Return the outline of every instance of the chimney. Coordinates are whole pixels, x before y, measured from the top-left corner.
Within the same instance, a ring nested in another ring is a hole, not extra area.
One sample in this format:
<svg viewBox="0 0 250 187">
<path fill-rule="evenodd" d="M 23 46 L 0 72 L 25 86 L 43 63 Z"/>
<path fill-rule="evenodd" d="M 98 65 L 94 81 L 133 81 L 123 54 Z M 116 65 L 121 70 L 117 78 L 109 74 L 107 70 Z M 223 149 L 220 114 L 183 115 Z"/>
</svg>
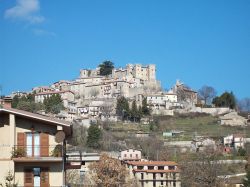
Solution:
<svg viewBox="0 0 250 187">
<path fill-rule="evenodd" d="M 7 108 L 11 108 L 12 102 L 12 98 L 10 97 L 5 97 L 2 99 L 2 103 L 3 107 Z"/>
</svg>

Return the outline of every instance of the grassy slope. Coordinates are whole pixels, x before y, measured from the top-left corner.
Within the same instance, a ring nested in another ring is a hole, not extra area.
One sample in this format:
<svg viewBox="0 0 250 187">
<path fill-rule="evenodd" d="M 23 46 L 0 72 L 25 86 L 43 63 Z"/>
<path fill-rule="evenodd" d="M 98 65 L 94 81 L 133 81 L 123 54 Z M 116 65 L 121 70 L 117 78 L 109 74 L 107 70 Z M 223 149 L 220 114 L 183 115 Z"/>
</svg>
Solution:
<svg viewBox="0 0 250 187">
<path fill-rule="evenodd" d="M 161 140 L 162 136 L 162 132 L 173 130 L 178 130 L 185 131 L 184 136 L 180 139 L 185 140 L 191 140 L 196 131 L 197 135 L 207 136 L 215 138 L 219 138 L 233 133 L 241 133 L 245 134 L 250 137 L 250 127 L 245 128 L 239 127 L 220 126 L 218 122 L 218 119 L 212 116 L 199 116 L 197 117 L 163 117 L 157 118 L 158 122 L 152 133 L 157 135 Z M 138 131 L 150 132 L 150 125 L 135 124 L 131 123 L 127 124 L 118 123 L 111 125 L 111 129 L 116 135 L 120 134 L 122 136 L 128 133 L 132 133 Z"/>
</svg>

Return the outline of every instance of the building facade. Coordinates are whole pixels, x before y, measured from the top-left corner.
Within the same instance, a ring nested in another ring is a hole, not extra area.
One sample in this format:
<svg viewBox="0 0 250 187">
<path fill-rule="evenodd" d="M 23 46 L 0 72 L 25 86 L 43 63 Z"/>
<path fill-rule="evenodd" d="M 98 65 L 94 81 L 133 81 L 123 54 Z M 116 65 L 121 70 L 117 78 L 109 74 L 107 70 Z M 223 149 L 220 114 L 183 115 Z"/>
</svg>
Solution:
<svg viewBox="0 0 250 187">
<path fill-rule="evenodd" d="M 52 186 L 57 187 L 64 185 L 64 177 L 63 152 L 63 143 L 57 143 L 56 138 L 57 134 L 61 134 L 61 138 L 65 137 L 66 138 L 71 135 L 71 124 L 67 122 L 62 121 L 23 111 L 4 106 L 3 108 L 0 108 L 0 171 L 0 183 L 4 183 L 5 176 L 10 172 L 14 177 L 13 182 L 17 183 L 19 187 L 48 187 Z"/>
<path fill-rule="evenodd" d="M 171 187 L 181 187 L 180 174 L 177 163 L 173 162 L 163 161 L 130 161 L 132 162 L 127 162 L 131 178 L 135 177 L 138 180 L 141 187 L 166 187 L 164 186 Z"/>
</svg>

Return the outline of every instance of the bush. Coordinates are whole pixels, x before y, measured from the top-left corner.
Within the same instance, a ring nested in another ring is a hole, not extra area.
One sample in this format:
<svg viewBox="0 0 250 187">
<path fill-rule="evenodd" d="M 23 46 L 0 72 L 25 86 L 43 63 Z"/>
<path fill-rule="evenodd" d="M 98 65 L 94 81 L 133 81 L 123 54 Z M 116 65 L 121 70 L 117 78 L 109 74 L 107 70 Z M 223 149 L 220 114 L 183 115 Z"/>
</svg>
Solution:
<svg viewBox="0 0 250 187">
<path fill-rule="evenodd" d="M 62 145 L 56 145 L 54 149 L 51 154 L 51 156 L 56 157 L 61 157 L 62 155 L 62 147 L 63 149 Z"/>
<path fill-rule="evenodd" d="M 17 187 L 18 185 L 18 183 L 14 183 L 13 180 L 14 182 L 14 176 L 11 171 L 8 171 L 8 173 L 5 177 L 5 185 L 1 183 L 0 182 L 0 187 Z"/>
<path fill-rule="evenodd" d="M 246 150 L 244 148 L 240 147 L 238 150 L 238 156 L 246 156 Z"/>
<path fill-rule="evenodd" d="M 13 159 L 14 158 L 22 157 L 26 156 L 25 149 L 23 148 L 17 147 L 19 148 L 14 148 L 11 153 Z"/>
</svg>

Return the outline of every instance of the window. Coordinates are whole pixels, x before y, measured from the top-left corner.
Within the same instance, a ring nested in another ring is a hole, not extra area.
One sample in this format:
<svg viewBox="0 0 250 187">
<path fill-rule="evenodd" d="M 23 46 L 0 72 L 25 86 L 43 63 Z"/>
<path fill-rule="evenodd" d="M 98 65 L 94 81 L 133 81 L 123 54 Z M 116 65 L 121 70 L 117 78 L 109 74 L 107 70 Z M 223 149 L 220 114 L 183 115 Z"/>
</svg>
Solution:
<svg viewBox="0 0 250 187">
<path fill-rule="evenodd" d="M 156 181 L 153 181 L 153 187 L 156 187 Z"/>
<path fill-rule="evenodd" d="M 143 181 L 144 177 L 144 173 L 141 173 L 141 178 Z"/>
<path fill-rule="evenodd" d="M 18 133 L 17 136 L 17 141 L 18 147 L 24 148 L 26 152 L 26 156 L 28 157 L 35 156 L 48 156 L 49 154 L 49 148 L 48 150 L 49 141 L 48 134 L 42 133 L 35 133 L 32 132 L 28 133 Z"/>
<path fill-rule="evenodd" d="M 148 166 L 148 170 L 154 170 L 154 166 Z"/>
<path fill-rule="evenodd" d="M 136 154 L 136 158 L 138 158 L 138 154 Z"/>
<path fill-rule="evenodd" d="M 154 172 L 153 174 L 153 178 L 155 181 L 156 177 L 156 174 Z"/>
<path fill-rule="evenodd" d="M 175 166 L 169 166 L 169 170 L 175 170 Z"/>
<path fill-rule="evenodd" d="M 137 166 L 138 171 L 139 170 L 143 170 L 145 168 L 142 166 Z"/>
<path fill-rule="evenodd" d="M 124 154 L 124 157 L 127 157 L 127 154 Z"/>
<path fill-rule="evenodd" d="M 160 173 L 161 177 L 163 177 L 163 173 Z"/>
<path fill-rule="evenodd" d="M 132 154 L 130 154 L 130 158 L 132 158 Z"/>
<path fill-rule="evenodd" d="M 161 181 L 161 185 L 163 185 L 163 181 Z"/>
<path fill-rule="evenodd" d="M 164 170 L 164 166 L 158 166 L 158 170 Z"/>
</svg>

